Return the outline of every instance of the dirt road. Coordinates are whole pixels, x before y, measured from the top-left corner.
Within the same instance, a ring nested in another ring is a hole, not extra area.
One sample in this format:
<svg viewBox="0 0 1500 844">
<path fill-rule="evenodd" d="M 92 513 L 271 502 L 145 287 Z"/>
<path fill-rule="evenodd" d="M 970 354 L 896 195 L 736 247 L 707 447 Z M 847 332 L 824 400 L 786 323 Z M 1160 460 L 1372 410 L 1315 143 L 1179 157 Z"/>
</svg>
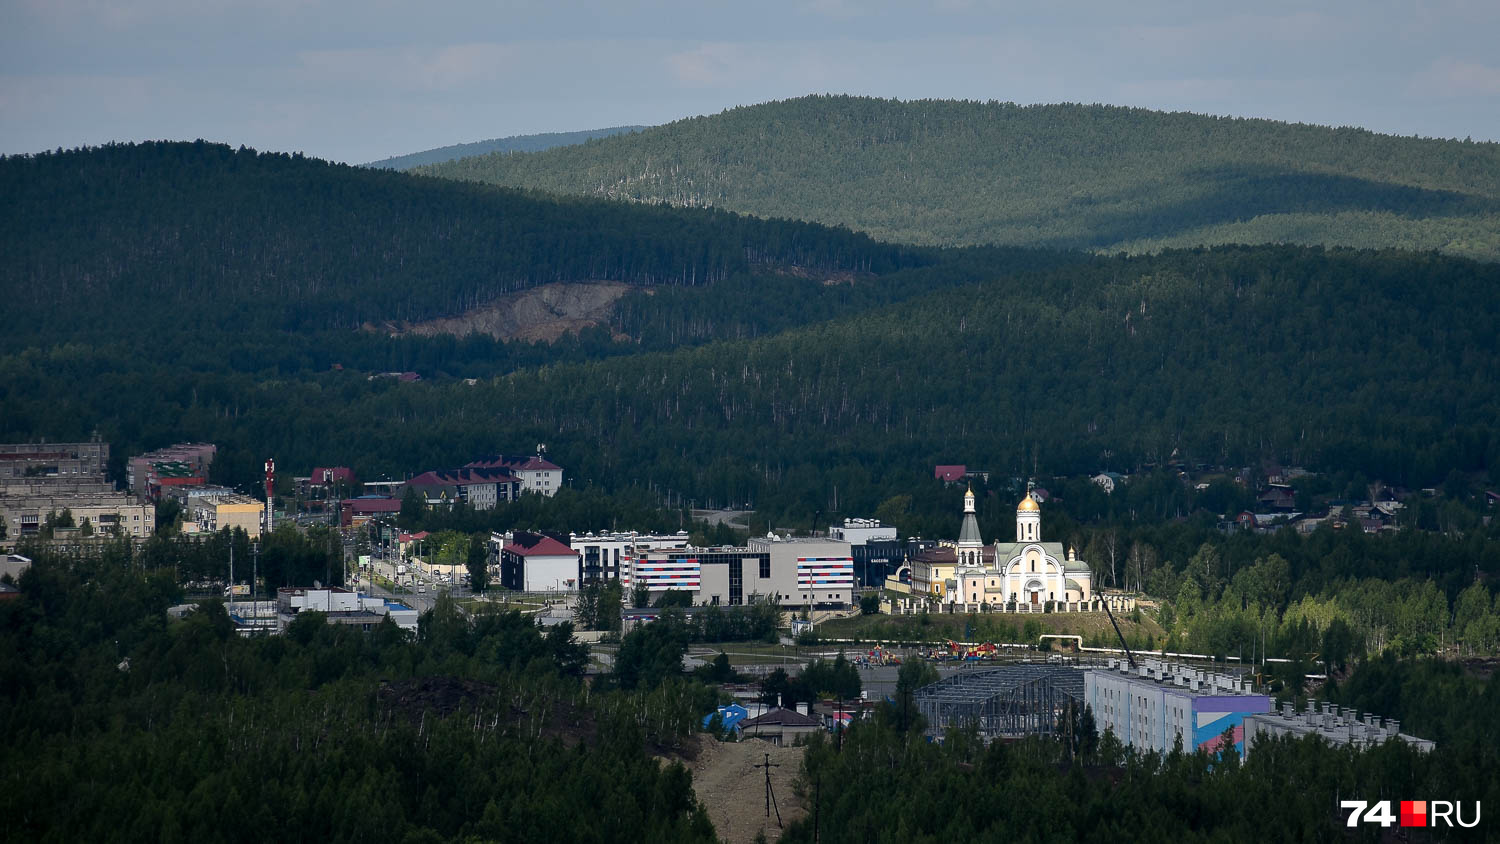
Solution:
<svg viewBox="0 0 1500 844">
<path fill-rule="evenodd" d="M 734 743 L 721 743 L 704 737 L 697 758 L 691 765 L 695 793 L 707 809 L 720 838 L 732 844 L 750 844 L 758 832 L 764 831 L 767 841 L 776 841 L 781 835 L 774 808 L 766 818 L 764 769 L 753 767 L 765 762 L 768 753 L 771 764 L 780 766 L 771 769 L 772 787 L 783 825 L 805 817 L 806 811 L 801 800 L 794 795 L 792 784 L 799 774 L 803 751 L 801 747 L 775 747 L 765 742 L 753 739 Z"/>
</svg>

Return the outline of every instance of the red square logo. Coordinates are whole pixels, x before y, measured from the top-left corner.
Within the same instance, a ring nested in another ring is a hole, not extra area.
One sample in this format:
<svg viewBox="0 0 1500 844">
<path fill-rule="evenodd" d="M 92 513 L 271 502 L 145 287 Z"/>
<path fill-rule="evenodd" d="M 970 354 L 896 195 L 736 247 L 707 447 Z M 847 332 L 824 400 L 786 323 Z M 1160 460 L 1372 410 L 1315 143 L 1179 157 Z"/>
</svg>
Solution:
<svg viewBox="0 0 1500 844">
<path fill-rule="evenodd" d="M 1400 827 L 1425 827 L 1427 818 L 1427 801 L 1401 801 L 1400 808 Z"/>
</svg>

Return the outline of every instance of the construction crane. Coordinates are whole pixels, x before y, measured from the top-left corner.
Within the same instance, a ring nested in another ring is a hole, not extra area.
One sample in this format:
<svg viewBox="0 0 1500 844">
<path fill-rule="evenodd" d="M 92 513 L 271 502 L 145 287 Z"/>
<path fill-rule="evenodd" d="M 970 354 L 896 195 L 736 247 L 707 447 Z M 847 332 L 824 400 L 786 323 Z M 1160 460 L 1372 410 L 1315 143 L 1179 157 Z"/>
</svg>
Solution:
<svg viewBox="0 0 1500 844">
<path fill-rule="evenodd" d="M 1107 615 L 1116 633 L 1131 668 L 1136 668 L 1137 664 L 1119 627 L 1117 622 L 1110 609 L 1107 601 L 1103 592 L 1096 590 L 1096 595 L 1099 597 Z"/>
</svg>

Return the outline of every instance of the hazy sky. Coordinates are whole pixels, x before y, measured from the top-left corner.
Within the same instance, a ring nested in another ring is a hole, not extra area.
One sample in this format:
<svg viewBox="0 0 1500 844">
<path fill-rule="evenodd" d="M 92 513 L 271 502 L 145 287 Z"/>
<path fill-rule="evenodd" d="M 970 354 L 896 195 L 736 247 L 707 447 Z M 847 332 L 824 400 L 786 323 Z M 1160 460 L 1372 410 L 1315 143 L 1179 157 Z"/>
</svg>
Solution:
<svg viewBox="0 0 1500 844">
<path fill-rule="evenodd" d="M 359 0 L 0 0 L 0 152 L 14 153 L 119 140 L 201 138 L 356 162 L 498 136 L 637 123 L 652 124 L 738 105 L 823 92 L 1038 102 L 1096 102 L 1357 126 L 1402 134 L 1500 140 L 1500 2 L 1156 2 L 1054 2 L 773 0 L 577 3 L 566 0 L 405 3 Z"/>
</svg>

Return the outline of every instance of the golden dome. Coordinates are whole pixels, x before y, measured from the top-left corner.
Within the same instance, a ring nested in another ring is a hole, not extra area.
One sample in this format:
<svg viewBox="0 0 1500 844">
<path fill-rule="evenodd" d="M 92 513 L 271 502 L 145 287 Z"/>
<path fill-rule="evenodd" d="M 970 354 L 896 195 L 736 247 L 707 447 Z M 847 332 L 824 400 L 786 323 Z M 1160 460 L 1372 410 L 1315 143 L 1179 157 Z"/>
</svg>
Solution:
<svg viewBox="0 0 1500 844">
<path fill-rule="evenodd" d="M 1039 512 L 1039 505 L 1028 491 L 1027 496 L 1021 501 L 1017 508 L 1018 512 Z"/>
</svg>

